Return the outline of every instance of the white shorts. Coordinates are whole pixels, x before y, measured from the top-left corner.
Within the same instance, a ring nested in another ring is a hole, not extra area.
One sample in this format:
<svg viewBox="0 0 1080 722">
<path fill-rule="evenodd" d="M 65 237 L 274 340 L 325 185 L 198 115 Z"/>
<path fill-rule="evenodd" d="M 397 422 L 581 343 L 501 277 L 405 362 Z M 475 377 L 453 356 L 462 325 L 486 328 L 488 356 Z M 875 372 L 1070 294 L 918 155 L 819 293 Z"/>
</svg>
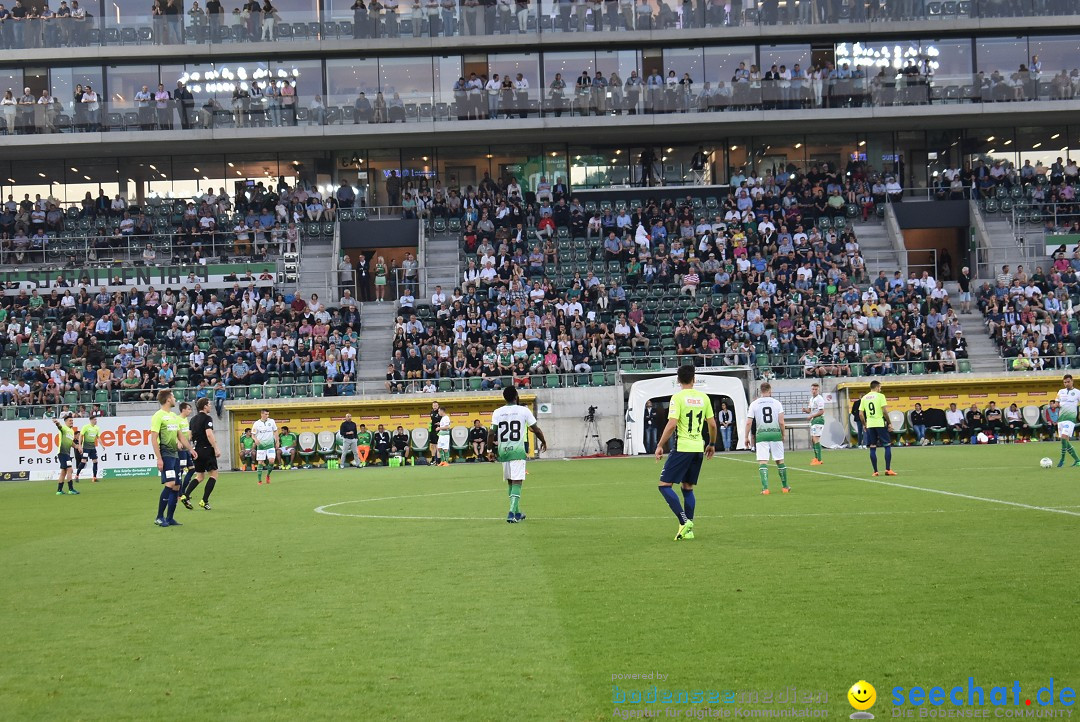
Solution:
<svg viewBox="0 0 1080 722">
<path fill-rule="evenodd" d="M 282 456 L 291 455 L 294 451 L 293 447 L 281 447 L 280 451 L 281 451 Z"/>
<path fill-rule="evenodd" d="M 515 481 L 524 481 L 526 474 L 526 460 L 512 460 L 514 461 L 503 462 L 503 473 L 504 479 Z"/>
<path fill-rule="evenodd" d="M 822 435 L 825 424 L 810 424 L 810 432 L 811 436 L 815 438 L 820 438 Z"/>
<path fill-rule="evenodd" d="M 437 446 L 438 450 L 445 451 L 449 451 L 450 447 L 450 437 L 439 437 L 437 442 Z"/>
<path fill-rule="evenodd" d="M 784 461 L 784 449 L 782 441 L 762 441 L 755 443 L 756 459 L 760 462 L 768 462 L 771 458 L 776 461 Z"/>
<path fill-rule="evenodd" d="M 1072 437 L 1075 427 L 1075 421 L 1059 421 L 1057 425 L 1058 435 L 1066 437 Z"/>
<path fill-rule="evenodd" d="M 257 449 L 256 454 L 256 461 L 260 461 L 267 460 L 272 461 L 276 460 L 276 451 L 273 447 L 268 449 Z"/>
</svg>

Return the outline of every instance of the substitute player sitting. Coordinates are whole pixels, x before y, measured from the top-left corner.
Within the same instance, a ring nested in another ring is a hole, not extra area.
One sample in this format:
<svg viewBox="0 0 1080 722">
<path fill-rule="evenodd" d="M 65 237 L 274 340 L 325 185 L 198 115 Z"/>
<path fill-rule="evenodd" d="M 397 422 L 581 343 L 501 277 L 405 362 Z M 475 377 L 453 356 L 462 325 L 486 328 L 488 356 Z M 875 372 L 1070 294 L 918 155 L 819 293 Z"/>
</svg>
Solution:
<svg viewBox="0 0 1080 722">
<path fill-rule="evenodd" d="M 783 436 L 786 429 L 782 404 L 771 396 L 771 385 L 767 382 L 761 384 L 759 397 L 752 402 L 748 408 L 745 433 L 747 441 L 747 448 L 756 451 L 756 456 L 759 466 L 759 475 L 762 486 L 761 495 L 769 495 L 768 480 L 768 463 L 771 457 L 776 463 L 781 481 L 783 493 L 790 493 L 784 457 Z M 751 442 L 751 424 L 756 424 L 755 434 Z"/>
<path fill-rule="evenodd" d="M 671 439 L 671 452 L 660 475 L 659 491 L 680 522 L 675 541 L 694 539 L 694 515 L 696 503 L 694 487 L 697 483 L 703 460 L 713 458 L 717 433 L 717 427 L 710 398 L 703 392 L 694 389 L 695 369 L 691 364 L 679 368 L 677 376 L 681 389 L 671 397 L 668 412 L 668 421 L 656 445 L 655 456 L 658 461 L 663 457 L 665 444 Z M 681 485 L 683 498 L 682 504 L 672 487 L 676 483 Z M 709 444 L 705 444 L 702 434 L 703 427 L 707 422 L 709 430 Z"/>
<path fill-rule="evenodd" d="M 280 469 L 289 469 L 294 468 L 295 460 L 295 454 L 298 441 L 298 437 L 295 433 L 291 432 L 288 426 L 283 425 L 281 428 L 280 441 L 281 446 L 280 453 Z"/>
</svg>

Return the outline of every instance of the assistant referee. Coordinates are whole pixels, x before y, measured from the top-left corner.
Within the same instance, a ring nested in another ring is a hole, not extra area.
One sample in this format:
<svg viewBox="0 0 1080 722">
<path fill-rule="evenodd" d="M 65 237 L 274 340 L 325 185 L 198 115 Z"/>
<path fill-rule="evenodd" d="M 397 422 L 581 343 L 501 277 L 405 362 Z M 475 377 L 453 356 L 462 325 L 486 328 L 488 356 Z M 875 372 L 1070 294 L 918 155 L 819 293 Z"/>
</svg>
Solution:
<svg viewBox="0 0 1080 722">
<path fill-rule="evenodd" d="M 193 463 L 194 477 L 184 492 L 185 497 L 190 498 L 195 490 L 205 479 L 206 483 L 200 505 L 204 510 L 211 510 L 209 499 L 216 485 L 220 452 L 214 432 L 214 423 L 209 411 L 211 399 L 204 397 L 196 401 L 196 413 L 189 422 L 189 432 L 192 443 L 197 453 Z"/>
</svg>

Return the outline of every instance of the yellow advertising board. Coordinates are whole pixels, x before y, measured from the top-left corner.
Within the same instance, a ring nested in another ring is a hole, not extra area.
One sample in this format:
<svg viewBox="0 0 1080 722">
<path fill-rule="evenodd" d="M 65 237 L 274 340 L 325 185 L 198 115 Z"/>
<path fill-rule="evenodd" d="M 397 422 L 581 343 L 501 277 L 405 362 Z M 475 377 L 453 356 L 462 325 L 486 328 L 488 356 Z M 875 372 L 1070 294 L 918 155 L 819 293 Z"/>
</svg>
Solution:
<svg viewBox="0 0 1080 722">
<path fill-rule="evenodd" d="M 237 448 L 237 438 L 260 417 L 261 408 L 269 409 L 279 428 L 286 425 L 292 433 L 331 431 L 337 433 L 346 413 L 351 413 L 356 425 L 365 424 L 368 430 L 374 432 L 380 423 L 392 432 L 400 425 L 408 432 L 416 428 L 430 428 L 430 416 L 433 401 L 438 401 L 443 412 L 449 414 L 453 427 L 460 426 L 472 427 L 474 419 L 479 419 L 483 428 L 489 428 L 492 412 L 504 404 L 501 395 L 458 396 L 444 394 L 433 397 L 429 395 L 404 395 L 399 398 L 372 400 L 357 398 L 320 399 L 317 403 L 310 399 L 293 401 L 275 400 L 256 405 L 232 406 L 230 410 L 233 448 Z M 535 393 L 520 393 L 519 402 L 535 411 Z"/>
</svg>

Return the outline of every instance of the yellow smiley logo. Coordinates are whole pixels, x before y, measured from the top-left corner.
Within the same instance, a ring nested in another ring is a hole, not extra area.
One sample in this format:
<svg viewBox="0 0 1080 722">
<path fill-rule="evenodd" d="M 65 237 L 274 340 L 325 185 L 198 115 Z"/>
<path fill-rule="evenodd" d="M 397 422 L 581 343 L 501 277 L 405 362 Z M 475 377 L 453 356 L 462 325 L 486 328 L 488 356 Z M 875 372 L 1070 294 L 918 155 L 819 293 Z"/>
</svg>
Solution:
<svg viewBox="0 0 1080 722">
<path fill-rule="evenodd" d="M 853 708 L 859 711 L 865 711 L 872 707 L 876 701 L 876 691 L 874 687 L 864 680 L 860 680 L 851 687 L 848 692 L 848 698 L 849 702 Z"/>
</svg>

